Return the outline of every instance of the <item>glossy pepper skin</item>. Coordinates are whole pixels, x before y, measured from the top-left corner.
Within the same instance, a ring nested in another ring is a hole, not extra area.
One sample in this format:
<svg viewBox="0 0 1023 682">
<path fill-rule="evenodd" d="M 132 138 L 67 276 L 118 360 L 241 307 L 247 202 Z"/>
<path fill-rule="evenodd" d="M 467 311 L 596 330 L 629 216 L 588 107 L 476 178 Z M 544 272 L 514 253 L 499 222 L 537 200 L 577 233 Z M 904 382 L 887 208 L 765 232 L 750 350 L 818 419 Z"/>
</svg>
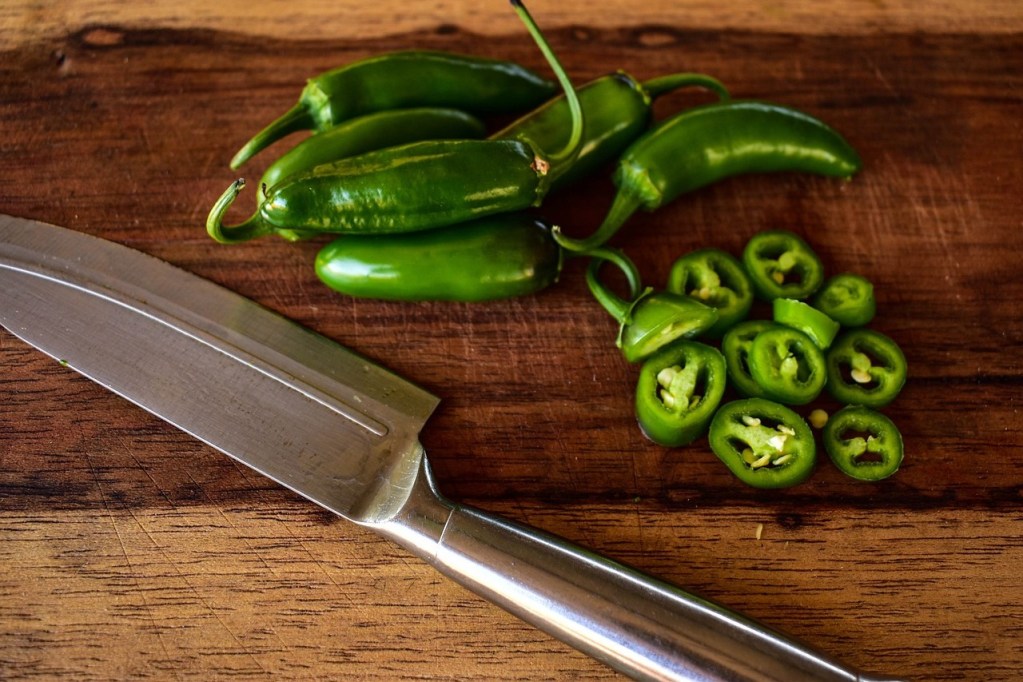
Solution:
<svg viewBox="0 0 1023 682">
<path fill-rule="evenodd" d="M 753 294 L 752 287 L 741 263 L 732 255 L 720 249 L 704 248 L 686 254 L 672 264 L 666 289 L 673 293 L 686 295 L 718 310 L 718 321 L 704 333 L 710 338 L 720 338 L 737 323 L 746 318 L 753 304 Z"/>
<path fill-rule="evenodd" d="M 555 230 L 555 238 L 566 248 L 583 251 L 605 243 L 639 207 L 651 212 L 683 194 L 733 176 L 750 173 L 792 171 L 847 178 L 861 169 L 861 158 L 841 135 L 821 121 L 795 109 L 765 102 L 735 100 L 696 107 L 682 112 L 656 125 L 627 148 L 619 162 L 614 176 L 617 192 L 608 214 L 595 232 L 584 239 L 572 239 Z"/>
<path fill-rule="evenodd" d="M 768 320 L 746 320 L 737 324 L 726 332 L 721 342 L 722 353 L 725 357 L 728 375 L 733 387 L 744 397 L 763 397 L 765 392 L 752 376 L 749 365 L 749 353 L 754 339 L 761 332 L 773 327 L 774 323 Z"/>
<path fill-rule="evenodd" d="M 594 80 L 576 88 L 586 123 L 584 134 L 577 157 L 565 161 L 565 168 L 556 165 L 551 168 L 553 190 L 581 179 L 618 158 L 625 148 L 648 129 L 652 120 L 652 104 L 658 96 L 685 87 L 701 87 L 716 93 L 723 101 L 728 99 L 728 91 L 720 82 L 706 75 L 690 73 L 670 74 L 641 83 L 622 70 Z M 565 97 L 559 95 L 492 135 L 490 139 L 517 139 L 527 141 L 542 149 L 557 149 L 567 144 L 571 121 L 571 112 Z"/>
<path fill-rule="evenodd" d="M 772 303 L 773 320 L 777 323 L 800 331 L 807 335 L 819 349 L 825 350 L 831 345 L 840 328 L 840 324 L 821 311 L 802 301 L 785 298 L 776 298 Z"/>
<path fill-rule="evenodd" d="M 774 402 L 759 398 L 748 398 L 724 404 L 717 412 L 710 425 L 708 438 L 711 449 L 736 477 L 752 487 L 773 489 L 790 487 L 806 480 L 812 473 L 816 459 L 816 448 L 813 435 L 807 423 L 796 413 L 789 408 Z"/>
<path fill-rule="evenodd" d="M 828 376 L 824 355 L 807 335 L 795 329 L 774 325 L 756 335 L 750 346 L 748 360 L 751 376 L 762 389 L 766 398 L 789 405 L 804 405 L 817 398 L 825 386 Z"/>
<path fill-rule="evenodd" d="M 404 235 L 380 236 L 343 236 L 325 246 L 316 256 L 315 271 L 321 281 L 334 290 L 350 296 L 409 301 L 436 300 L 461 301 L 483 301 L 532 294 L 556 282 L 562 269 L 562 251 L 550 236 L 550 224 L 523 213 L 487 217 L 467 224 Z"/>
<path fill-rule="evenodd" d="M 822 433 L 823 444 L 832 462 L 846 475 L 861 481 L 878 481 L 891 476 L 899 469 L 904 457 L 904 448 L 902 436 L 895 424 L 886 416 L 872 409 L 861 406 L 847 406 L 831 416 Z"/>
<path fill-rule="evenodd" d="M 619 267 L 624 271 L 632 270 L 630 299 L 623 299 L 612 292 L 599 278 L 599 269 L 605 259 L 592 259 L 586 271 L 586 282 L 591 293 L 598 302 L 620 325 L 616 344 L 628 362 L 641 362 L 661 348 L 678 339 L 691 338 L 703 332 L 716 322 L 718 313 L 716 309 L 702 304 L 688 297 L 648 288 L 639 291 L 639 277 L 634 264 L 618 251 L 620 260 Z"/>
<path fill-rule="evenodd" d="M 698 342 L 681 340 L 665 346 L 648 358 L 641 367 L 635 395 L 635 409 L 637 420 L 643 433 L 653 442 L 670 447 L 686 445 L 703 435 L 723 396 L 727 382 L 725 360 L 717 349 Z"/>
<path fill-rule="evenodd" d="M 231 168 L 236 169 L 257 153 L 282 137 L 300 130 L 324 131 L 346 120 L 372 112 L 413 107 L 445 107 L 481 114 L 521 111 L 537 105 L 553 96 L 558 89 L 555 83 L 513 62 L 489 59 L 440 51 L 399 51 L 367 58 L 316 76 L 308 81 L 297 104 L 246 143 L 231 160 Z"/>
<path fill-rule="evenodd" d="M 872 320 L 876 312 L 876 302 L 872 283 L 864 277 L 850 273 L 843 273 L 834 276 L 825 281 L 822 287 L 813 297 L 813 305 L 843 326 L 854 327 L 866 325 Z"/>
<path fill-rule="evenodd" d="M 847 331 L 838 338 L 827 354 L 828 391 L 836 400 L 848 404 L 879 408 L 891 403 L 903 389 L 907 375 L 907 361 L 901 349 L 895 341 L 880 332 L 866 328 L 858 328 Z"/>
<path fill-rule="evenodd" d="M 742 255 L 742 261 L 757 296 L 764 300 L 771 301 L 776 298 L 785 298 L 801 300 L 809 297 L 822 285 L 824 269 L 819 257 L 805 241 L 794 233 L 783 230 L 770 230 L 757 233 L 747 242 Z"/>
</svg>

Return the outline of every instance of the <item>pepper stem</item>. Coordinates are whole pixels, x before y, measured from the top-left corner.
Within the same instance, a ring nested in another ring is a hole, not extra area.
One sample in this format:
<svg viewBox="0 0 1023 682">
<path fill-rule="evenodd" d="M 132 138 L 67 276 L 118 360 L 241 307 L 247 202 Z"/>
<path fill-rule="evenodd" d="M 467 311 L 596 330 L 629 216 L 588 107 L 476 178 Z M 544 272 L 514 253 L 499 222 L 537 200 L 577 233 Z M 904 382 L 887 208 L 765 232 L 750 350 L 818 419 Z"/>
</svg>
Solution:
<svg viewBox="0 0 1023 682">
<path fill-rule="evenodd" d="M 586 270 L 586 283 L 591 293 L 600 305 L 620 324 L 626 324 L 636 301 L 651 291 L 650 289 L 641 290 L 641 285 L 638 269 L 632 261 L 621 250 L 610 248 L 597 248 L 587 254 L 593 257 Z M 619 268 L 625 276 L 629 286 L 630 300 L 622 299 L 599 279 L 599 271 L 604 262 L 610 262 Z"/>
<path fill-rule="evenodd" d="M 595 232 L 585 238 L 577 239 L 565 236 L 558 225 L 552 229 L 552 237 L 561 247 L 568 251 L 588 253 L 593 251 L 613 237 L 626 221 L 643 203 L 640 197 L 635 193 L 623 189 L 619 189 L 609 211 L 600 225 Z"/>
<path fill-rule="evenodd" d="M 653 99 L 672 91 L 686 87 L 701 87 L 717 94 L 722 102 L 730 100 L 730 94 L 726 87 L 718 80 L 705 74 L 683 72 L 657 77 L 646 81 L 641 84 L 641 88 Z"/>
<path fill-rule="evenodd" d="M 230 163 L 230 169 L 236 170 L 253 156 L 276 141 L 291 133 L 312 128 L 316 125 L 314 120 L 301 101 L 267 126 L 253 137 L 235 154 Z"/>
<path fill-rule="evenodd" d="M 548 161 L 556 168 L 565 168 L 568 162 L 580 152 L 583 133 L 584 119 L 581 105 L 576 91 L 559 60 L 550 47 L 546 39 L 521 0 L 510 0 L 513 7 L 538 46 L 554 72 L 565 94 L 571 117 L 571 128 L 568 140 L 562 149 L 548 155 Z"/>
<path fill-rule="evenodd" d="M 258 211 L 245 221 L 237 225 L 225 227 L 222 223 L 225 214 L 245 184 L 244 179 L 239 178 L 224 192 L 214 205 L 207 218 L 206 225 L 207 232 L 215 241 L 226 244 L 242 242 L 267 234 L 273 230 L 262 220 Z"/>
</svg>

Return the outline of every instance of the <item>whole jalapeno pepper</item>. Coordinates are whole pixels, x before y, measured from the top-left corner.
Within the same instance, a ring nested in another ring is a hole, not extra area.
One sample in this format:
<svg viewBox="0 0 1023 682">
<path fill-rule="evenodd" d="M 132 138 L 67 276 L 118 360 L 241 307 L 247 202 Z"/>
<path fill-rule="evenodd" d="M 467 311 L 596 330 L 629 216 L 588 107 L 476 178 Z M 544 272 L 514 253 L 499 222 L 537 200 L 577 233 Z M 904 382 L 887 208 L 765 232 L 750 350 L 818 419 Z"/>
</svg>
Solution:
<svg viewBox="0 0 1023 682">
<path fill-rule="evenodd" d="M 813 299 L 814 306 L 842 325 L 850 327 L 867 325 L 873 318 L 876 311 L 876 304 L 872 283 L 862 276 L 850 273 L 843 273 L 829 278 L 815 295 Z"/>
<path fill-rule="evenodd" d="M 618 260 L 614 261 L 630 280 L 630 299 L 626 300 L 613 293 L 599 278 L 599 269 L 605 260 L 612 260 L 606 257 L 592 260 L 586 271 L 587 286 L 600 305 L 620 324 L 616 344 L 628 362 L 641 362 L 658 350 L 677 339 L 690 338 L 706 330 L 716 322 L 718 314 L 717 310 L 687 297 L 664 291 L 656 292 L 650 287 L 638 291 L 639 277 L 634 265 L 622 252 L 612 249 L 606 250 L 618 254 Z M 593 253 L 602 247 L 598 247 L 589 253 Z"/>
<path fill-rule="evenodd" d="M 715 454 L 738 479 L 751 486 L 770 489 L 790 487 L 806 480 L 812 472 L 816 461 L 816 448 L 813 435 L 807 423 L 796 413 L 787 407 L 761 398 L 749 398 L 724 404 L 715 414 L 709 428 L 709 445 Z"/>
<path fill-rule="evenodd" d="M 756 381 L 751 374 L 749 364 L 749 353 L 754 338 L 761 332 L 773 327 L 774 323 L 768 320 L 747 320 L 738 323 L 726 332 L 721 341 L 721 348 L 726 361 L 727 373 L 734 388 L 744 397 L 764 397 L 764 390 Z"/>
<path fill-rule="evenodd" d="M 618 71 L 577 87 L 577 93 L 586 123 L 578 155 L 570 161 L 570 168 L 551 167 L 553 190 L 576 181 L 616 159 L 627 146 L 649 128 L 652 118 L 652 104 L 657 97 L 684 87 L 702 87 L 715 93 L 724 101 L 730 96 L 724 85 L 710 76 L 692 73 L 677 73 L 659 77 L 641 83 L 624 71 Z M 559 95 L 490 136 L 494 139 L 516 139 L 529 141 L 541 149 L 552 149 L 565 145 L 571 128 L 571 113 L 566 97 Z"/>
<path fill-rule="evenodd" d="M 907 378 L 907 364 L 904 354 L 895 341 L 880 332 L 865 328 L 857 328 L 846 332 L 839 337 L 827 354 L 828 391 L 837 400 L 844 403 L 879 408 L 891 403 L 902 389 Z"/>
<path fill-rule="evenodd" d="M 207 219 L 206 228 L 211 237 L 222 243 L 243 241 L 281 230 L 337 234 L 382 234 L 422 230 L 446 226 L 493 214 L 518 211 L 539 204 L 547 193 L 552 179 L 549 168 L 577 155 L 583 130 L 582 112 L 570 81 L 522 3 L 515 0 L 513 5 L 561 81 L 572 112 L 572 127 L 565 147 L 549 155 L 528 142 L 517 140 L 432 140 L 384 149 L 337 161 L 287 179 L 268 189 L 266 199 L 249 219 L 235 226 L 223 226 L 223 217 L 245 182 L 239 179 L 216 202 Z"/>
<path fill-rule="evenodd" d="M 773 320 L 779 324 L 799 330 L 808 336 L 819 349 L 825 350 L 831 345 L 840 328 L 840 324 L 821 311 L 801 301 L 784 298 L 777 298 L 772 302 Z"/>
<path fill-rule="evenodd" d="M 762 299 L 788 298 L 798 300 L 808 298 L 818 289 L 823 281 L 823 266 L 818 256 L 806 242 L 794 233 L 783 230 L 771 230 L 758 233 L 747 242 L 742 255 L 742 260 L 755 292 Z"/>
<path fill-rule="evenodd" d="M 893 475 L 900 467 L 904 454 L 903 438 L 896 425 L 886 416 L 872 409 L 862 406 L 846 406 L 830 417 L 822 433 L 823 444 L 833 463 L 846 475 L 861 481 L 878 481 Z"/>
<path fill-rule="evenodd" d="M 555 229 L 555 237 L 565 248 L 586 251 L 609 240 L 637 209 L 652 211 L 685 193 L 732 176 L 760 172 L 795 171 L 847 178 L 860 169 L 860 157 L 841 135 L 816 118 L 792 108 L 758 101 L 730 101 L 700 106 L 682 112 L 656 125 L 629 146 L 621 157 L 614 176 L 617 192 L 608 214 L 594 233 L 582 239 L 569 238 Z"/>
<path fill-rule="evenodd" d="M 232 158 L 230 165 L 235 170 L 261 150 L 287 135 L 302 130 L 324 131 L 346 120 L 372 112 L 413 107 L 448 107 L 479 114 L 516 112 L 535 106 L 553 96 L 557 90 L 556 84 L 513 62 L 490 59 L 439 51 L 401 51 L 371 57 L 319 75 L 308 81 L 300 96 L 298 103 L 247 142 Z"/>
<path fill-rule="evenodd" d="M 687 295 L 718 310 L 718 321 L 704 333 L 711 338 L 720 338 L 732 327 L 748 315 L 753 303 L 753 296 L 751 284 L 740 262 L 732 255 L 720 249 L 703 248 L 682 256 L 673 263 L 668 278 L 667 290 L 673 293 Z"/>
<path fill-rule="evenodd" d="M 828 377 L 825 358 L 821 351 L 807 335 L 795 329 L 774 325 L 756 335 L 750 346 L 748 360 L 751 376 L 762 389 L 766 398 L 789 405 L 804 405 L 817 398 L 823 389 Z"/>
<path fill-rule="evenodd" d="M 725 359 L 717 349 L 699 342 L 682 340 L 663 347 L 644 361 L 638 378 L 635 399 L 635 412 L 641 431 L 652 441 L 664 446 L 673 447 L 689 444 L 704 434 L 710 421 L 722 398 L 727 384 Z"/>
<path fill-rule="evenodd" d="M 524 213 L 513 213 L 487 217 L 470 223 L 405 235 L 349 235 L 340 237 L 319 250 L 315 262 L 316 275 L 331 289 L 351 296 L 410 301 L 431 300 L 480 301 L 532 294 L 556 282 L 562 269 L 562 249 L 551 239 L 549 223 Z"/>
</svg>

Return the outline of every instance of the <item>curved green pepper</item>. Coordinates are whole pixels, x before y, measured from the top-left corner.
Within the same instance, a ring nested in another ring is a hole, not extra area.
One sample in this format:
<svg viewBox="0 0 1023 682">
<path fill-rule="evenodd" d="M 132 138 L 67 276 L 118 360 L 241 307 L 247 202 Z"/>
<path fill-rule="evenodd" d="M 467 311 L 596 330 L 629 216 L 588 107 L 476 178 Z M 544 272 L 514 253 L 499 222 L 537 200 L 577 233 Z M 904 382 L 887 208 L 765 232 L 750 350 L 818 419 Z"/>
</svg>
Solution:
<svg viewBox="0 0 1023 682">
<path fill-rule="evenodd" d="M 308 81 L 297 104 L 246 143 L 231 160 L 230 167 L 236 169 L 261 150 L 285 136 L 300 130 L 324 131 L 346 120 L 369 113 L 386 110 L 415 107 L 448 107 L 480 114 L 520 111 L 536 105 L 553 96 L 557 90 L 556 84 L 515 63 L 438 51 L 401 51 L 371 57 L 319 75 Z"/>
<path fill-rule="evenodd" d="M 616 159 L 627 146 L 648 129 L 652 119 L 652 104 L 657 97 L 683 87 L 702 87 L 715 92 L 723 101 L 728 99 L 728 91 L 720 82 L 706 75 L 690 73 L 678 73 L 660 77 L 641 83 L 625 72 L 619 71 L 584 84 L 576 89 L 586 123 L 578 155 L 570 161 L 569 168 L 551 167 L 553 189 L 572 183 Z M 530 142 L 540 149 L 553 149 L 566 145 L 571 125 L 571 111 L 565 96 L 559 95 L 490 136 L 494 139 L 516 139 Z"/>
<path fill-rule="evenodd" d="M 747 242 L 742 255 L 742 260 L 757 295 L 764 300 L 772 300 L 776 298 L 786 298 L 798 300 L 807 298 L 819 288 L 823 280 L 823 266 L 818 256 L 805 241 L 793 233 L 781 230 L 759 232 Z"/>
<path fill-rule="evenodd" d="M 586 279 L 589 290 L 601 305 L 620 325 L 616 343 L 628 362 L 641 362 L 662 347 L 678 339 L 692 337 L 706 330 L 716 322 L 718 314 L 717 310 L 687 297 L 664 291 L 655 292 L 650 287 L 637 294 L 639 278 L 634 265 L 621 252 L 614 252 L 620 255 L 619 267 L 625 271 L 632 270 L 634 274 L 630 278 L 632 291 L 630 300 L 620 298 L 601 282 L 598 276 L 599 269 L 605 259 L 594 259 L 587 268 Z"/>
<path fill-rule="evenodd" d="M 831 345 L 840 328 L 839 323 L 832 319 L 823 312 L 801 301 L 785 298 L 775 298 L 772 304 L 773 316 L 774 321 L 780 324 L 800 331 L 806 334 L 818 348 L 825 350 Z"/>
<path fill-rule="evenodd" d="M 532 294 L 556 282 L 562 268 L 562 249 L 551 239 L 549 223 L 523 213 L 487 217 L 470 223 L 405 235 L 373 236 L 352 235 L 340 237 L 320 250 L 315 261 L 316 274 L 330 289 L 353 296 L 397 300 L 437 300 L 480 301 Z"/>
<path fill-rule="evenodd" d="M 687 295 L 717 309 L 719 314 L 717 322 L 705 332 L 709 338 L 720 338 L 732 327 L 748 315 L 753 303 L 753 295 L 750 281 L 741 264 L 734 256 L 720 249 L 706 248 L 694 251 L 676 260 L 669 273 L 667 290 L 674 293 Z"/>
<path fill-rule="evenodd" d="M 672 447 L 689 444 L 705 433 L 708 425 L 723 396 L 727 382 L 724 356 L 715 348 L 693 341 L 677 341 L 660 349 L 646 360 L 641 368 L 636 388 L 635 407 L 636 416 L 642 432 L 652 441 L 661 445 Z"/>
<path fill-rule="evenodd" d="M 773 104 L 753 101 L 731 101 L 700 106 L 680 113 L 657 125 L 634 142 L 621 156 L 614 178 L 618 192 L 603 222 L 592 235 L 582 239 L 569 238 L 555 230 L 555 238 L 566 248 L 583 252 L 609 240 L 637 209 L 652 211 L 685 193 L 732 176 L 757 172 L 796 171 L 847 178 L 859 170 L 861 162 L 857 153 L 838 133 L 819 120 L 797 110 Z"/>
<path fill-rule="evenodd" d="M 721 346 L 726 362 L 728 375 L 734 388 L 745 397 L 764 397 L 764 390 L 751 375 L 749 365 L 749 353 L 754 338 L 761 332 L 774 327 L 774 323 L 768 320 L 747 320 L 737 324 L 728 331 L 722 339 Z"/>
<path fill-rule="evenodd" d="M 804 405 L 815 399 L 822 392 L 828 377 L 824 355 L 814 342 L 805 334 L 795 329 L 775 325 L 758 334 L 751 342 L 748 359 L 751 376 L 762 389 L 766 398 L 791 405 Z"/>
<path fill-rule="evenodd" d="M 517 0 L 512 4 L 561 81 L 572 113 L 571 131 L 564 147 L 551 155 L 521 140 L 433 140 L 379 150 L 315 167 L 312 171 L 291 177 L 268 189 L 267 196 L 254 215 L 239 225 L 225 227 L 221 221 L 245 182 L 238 180 L 224 192 L 209 214 L 206 225 L 209 235 L 222 243 L 243 241 L 282 230 L 316 233 L 379 234 L 414 231 L 442 227 L 494 214 L 518 211 L 539 204 L 550 187 L 550 165 L 561 165 L 578 153 L 583 130 L 582 112 L 570 81 L 525 8 Z"/>
<path fill-rule="evenodd" d="M 895 424 L 887 417 L 879 412 L 863 406 L 847 406 L 831 416 L 824 428 L 822 437 L 825 448 L 834 464 L 846 475 L 861 481 L 878 481 L 893 475 L 899 468 L 903 459 L 904 451 L 902 436 Z"/>
<path fill-rule="evenodd" d="M 760 488 L 785 488 L 805 481 L 812 473 L 816 459 L 816 448 L 812 432 L 804 420 L 792 410 L 782 405 L 760 398 L 750 398 L 726 403 L 716 412 L 709 429 L 709 444 L 715 454 L 737 478 L 749 485 Z"/>
<path fill-rule="evenodd" d="M 873 318 L 876 311 L 876 304 L 872 283 L 862 276 L 849 273 L 843 273 L 829 278 L 813 298 L 813 305 L 817 308 L 842 325 L 851 327 L 867 325 Z"/>
<path fill-rule="evenodd" d="M 840 336 L 829 351 L 827 357 L 828 390 L 835 399 L 844 403 L 878 408 L 889 404 L 903 388 L 907 375 L 907 364 L 904 354 L 895 341 L 877 331 L 864 328 L 858 328 L 846 332 Z"/>
</svg>

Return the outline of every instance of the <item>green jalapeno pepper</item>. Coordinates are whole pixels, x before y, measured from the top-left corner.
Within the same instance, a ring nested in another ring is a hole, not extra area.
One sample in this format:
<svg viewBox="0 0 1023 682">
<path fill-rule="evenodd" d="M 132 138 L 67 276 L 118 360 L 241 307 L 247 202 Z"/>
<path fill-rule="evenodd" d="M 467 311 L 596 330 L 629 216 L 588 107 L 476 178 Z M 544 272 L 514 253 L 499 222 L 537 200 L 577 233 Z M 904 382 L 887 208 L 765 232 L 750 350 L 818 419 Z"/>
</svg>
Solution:
<svg viewBox="0 0 1023 682">
<path fill-rule="evenodd" d="M 747 320 L 737 324 L 727 331 L 721 340 L 721 348 L 726 361 L 728 375 L 734 388 L 744 397 L 764 397 L 764 390 L 751 375 L 749 365 L 749 352 L 754 338 L 761 332 L 774 327 L 774 323 L 768 320 Z"/>
<path fill-rule="evenodd" d="M 387 148 L 315 167 L 312 171 L 289 178 L 268 189 L 266 199 L 249 219 L 235 226 L 223 226 L 223 217 L 245 182 L 239 179 L 216 202 L 207 219 L 206 228 L 211 237 L 223 243 L 243 241 L 282 230 L 306 233 L 386 234 L 442 227 L 494 214 L 517 211 L 539 204 L 549 189 L 551 164 L 558 166 L 578 153 L 583 130 L 581 106 L 569 79 L 524 6 L 516 0 L 512 4 L 561 81 L 572 113 L 572 128 L 564 147 L 551 155 L 521 140 L 434 140 Z"/>
<path fill-rule="evenodd" d="M 691 73 L 670 74 L 641 83 L 622 70 L 577 87 L 577 93 L 586 124 L 578 155 L 570 161 L 570 168 L 551 167 L 554 189 L 574 182 L 616 159 L 627 146 L 649 128 L 652 118 L 652 103 L 658 96 L 685 87 L 702 87 L 715 92 L 723 101 L 728 99 L 728 91 L 720 82 L 709 76 Z M 541 149 L 554 149 L 566 144 L 571 126 L 571 113 L 566 97 L 559 95 L 492 135 L 490 139 L 517 139 L 530 142 Z"/>
<path fill-rule="evenodd" d="M 690 338 L 706 330 L 716 322 L 718 314 L 717 310 L 687 297 L 664 291 L 655 292 L 648 287 L 637 294 L 639 277 L 634 265 L 624 254 L 612 249 L 606 249 L 619 255 L 618 266 L 625 272 L 633 271 L 630 277 L 631 298 L 627 300 L 616 295 L 599 280 L 598 272 L 605 258 L 592 260 L 586 272 L 586 281 L 589 289 L 598 302 L 620 325 L 616 343 L 628 362 L 641 362 L 659 349 L 677 339 Z"/>
<path fill-rule="evenodd" d="M 846 475 L 861 481 L 878 481 L 893 475 L 900 467 L 904 454 L 903 439 L 896 425 L 886 416 L 872 409 L 862 406 L 847 406 L 831 416 L 824 428 L 822 436 L 824 446 L 833 463 Z"/>
<path fill-rule="evenodd" d="M 729 329 L 748 315 L 753 303 L 753 295 L 750 281 L 741 264 L 734 256 L 720 249 L 707 248 L 694 251 L 676 260 L 669 273 L 667 290 L 674 293 L 687 295 L 717 309 L 719 314 L 718 321 L 705 332 L 709 338 L 720 338 Z"/>
<path fill-rule="evenodd" d="M 813 298 L 813 305 L 817 308 L 842 325 L 851 327 L 867 325 L 873 318 L 876 311 L 876 304 L 872 283 L 862 276 L 849 273 L 843 273 L 829 278 Z"/>
<path fill-rule="evenodd" d="M 230 167 L 236 169 L 261 150 L 287 135 L 302 130 L 324 131 L 346 120 L 369 113 L 386 110 L 415 107 L 448 107 L 479 114 L 514 112 L 533 107 L 553 96 L 557 90 L 555 83 L 515 63 L 438 51 L 403 51 L 374 56 L 321 74 L 308 81 L 297 104 L 246 143 L 231 160 Z"/>
<path fill-rule="evenodd" d="M 840 324 L 821 311 L 801 301 L 785 298 L 776 298 L 772 303 L 773 317 L 774 321 L 780 324 L 800 331 L 807 335 L 819 349 L 825 350 L 831 345 L 840 328 Z"/>
<path fill-rule="evenodd" d="M 709 430 L 709 444 L 715 454 L 737 478 L 749 485 L 760 488 L 785 488 L 805 481 L 813 471 L 816 458 L 816 449 L 813 435 L 808 425 L 797 413 L 782 405 L 760 398 L 749 398 L 724 404 L 712 419 Z"/>
<path fill-rule="evenodd" d="M 795 329 L 774 325 L 756 335 L 750 345 L 748 360 L 751 376 L 762 389 L 766 398 L 790 405 L 804 405 L 815 399 L 824 388 L 828 375 L 824 356 L 821 351 L 807 335 Z"/>
<path fill-rule="evenodd" d="M 797 110 L 769 103 L 752 101 L 731 101 L 700 106 L 680 113 L 657 125 L 630 145 L 622 155 L 614 176 L 617 192 L 607 216 L 594 233 L 582 239 L 569 238 L 555 229 L 555 237 L 564 247 L 585 252 L 609 240 L 637 209 L 652 211 L 685 193 L 735 175 L 758 172 L 795 171 L 847 178 L 859 170 L 861 162 L 857 153 L 838 133 L 819 120 Z"/>
<path fill-rule="evenodd" d="M 320 250 L 315 261 L 315 273 L 330 289 L 353 296 L 397 300 L 437 300 L 480 301 L 532 294 L 556 282 L 562 268 L 562 251 L 551 237 L 549 224 L 524 212 L 487 217 L 470 223 L 405 235 L 373 236 L 353 235 L 340 237 Z"/>
<path fill-rule="evenodd" d="M 635 402 L 636 417 L 642 431 L 650 440 L 661 445 L 673 447 L 689 444 L 704 434 L 711 419 L 723 396 L 727 382 L 725 360 L 717 349 L 698 342 L 682 340 L 665 346 L 644 361 L 637 383 Z"/>
<path fill-rule="evenodd" d="M 907 364 L 904 354 L 895 341 L 877 331 L 864 328 L 857 328 L 846 332 L 838 338 L 827 354 L 828 391 L 835 399 L 844 403 L 878 408 L 889 404 L 903 388 L 907 375 Z"/>
<path fill-rule="evenodd" d="M 747 242 L 742 255 L 742 260 L 757 295 L 764 300 L 772 300 L 776 298 L 806 299 L 820 287 L 823 280 L 823 266 L 818 256 L 805 241 L 793 233 L 782 230 L 772 230 L 758 233 Z"/>
</svg>

